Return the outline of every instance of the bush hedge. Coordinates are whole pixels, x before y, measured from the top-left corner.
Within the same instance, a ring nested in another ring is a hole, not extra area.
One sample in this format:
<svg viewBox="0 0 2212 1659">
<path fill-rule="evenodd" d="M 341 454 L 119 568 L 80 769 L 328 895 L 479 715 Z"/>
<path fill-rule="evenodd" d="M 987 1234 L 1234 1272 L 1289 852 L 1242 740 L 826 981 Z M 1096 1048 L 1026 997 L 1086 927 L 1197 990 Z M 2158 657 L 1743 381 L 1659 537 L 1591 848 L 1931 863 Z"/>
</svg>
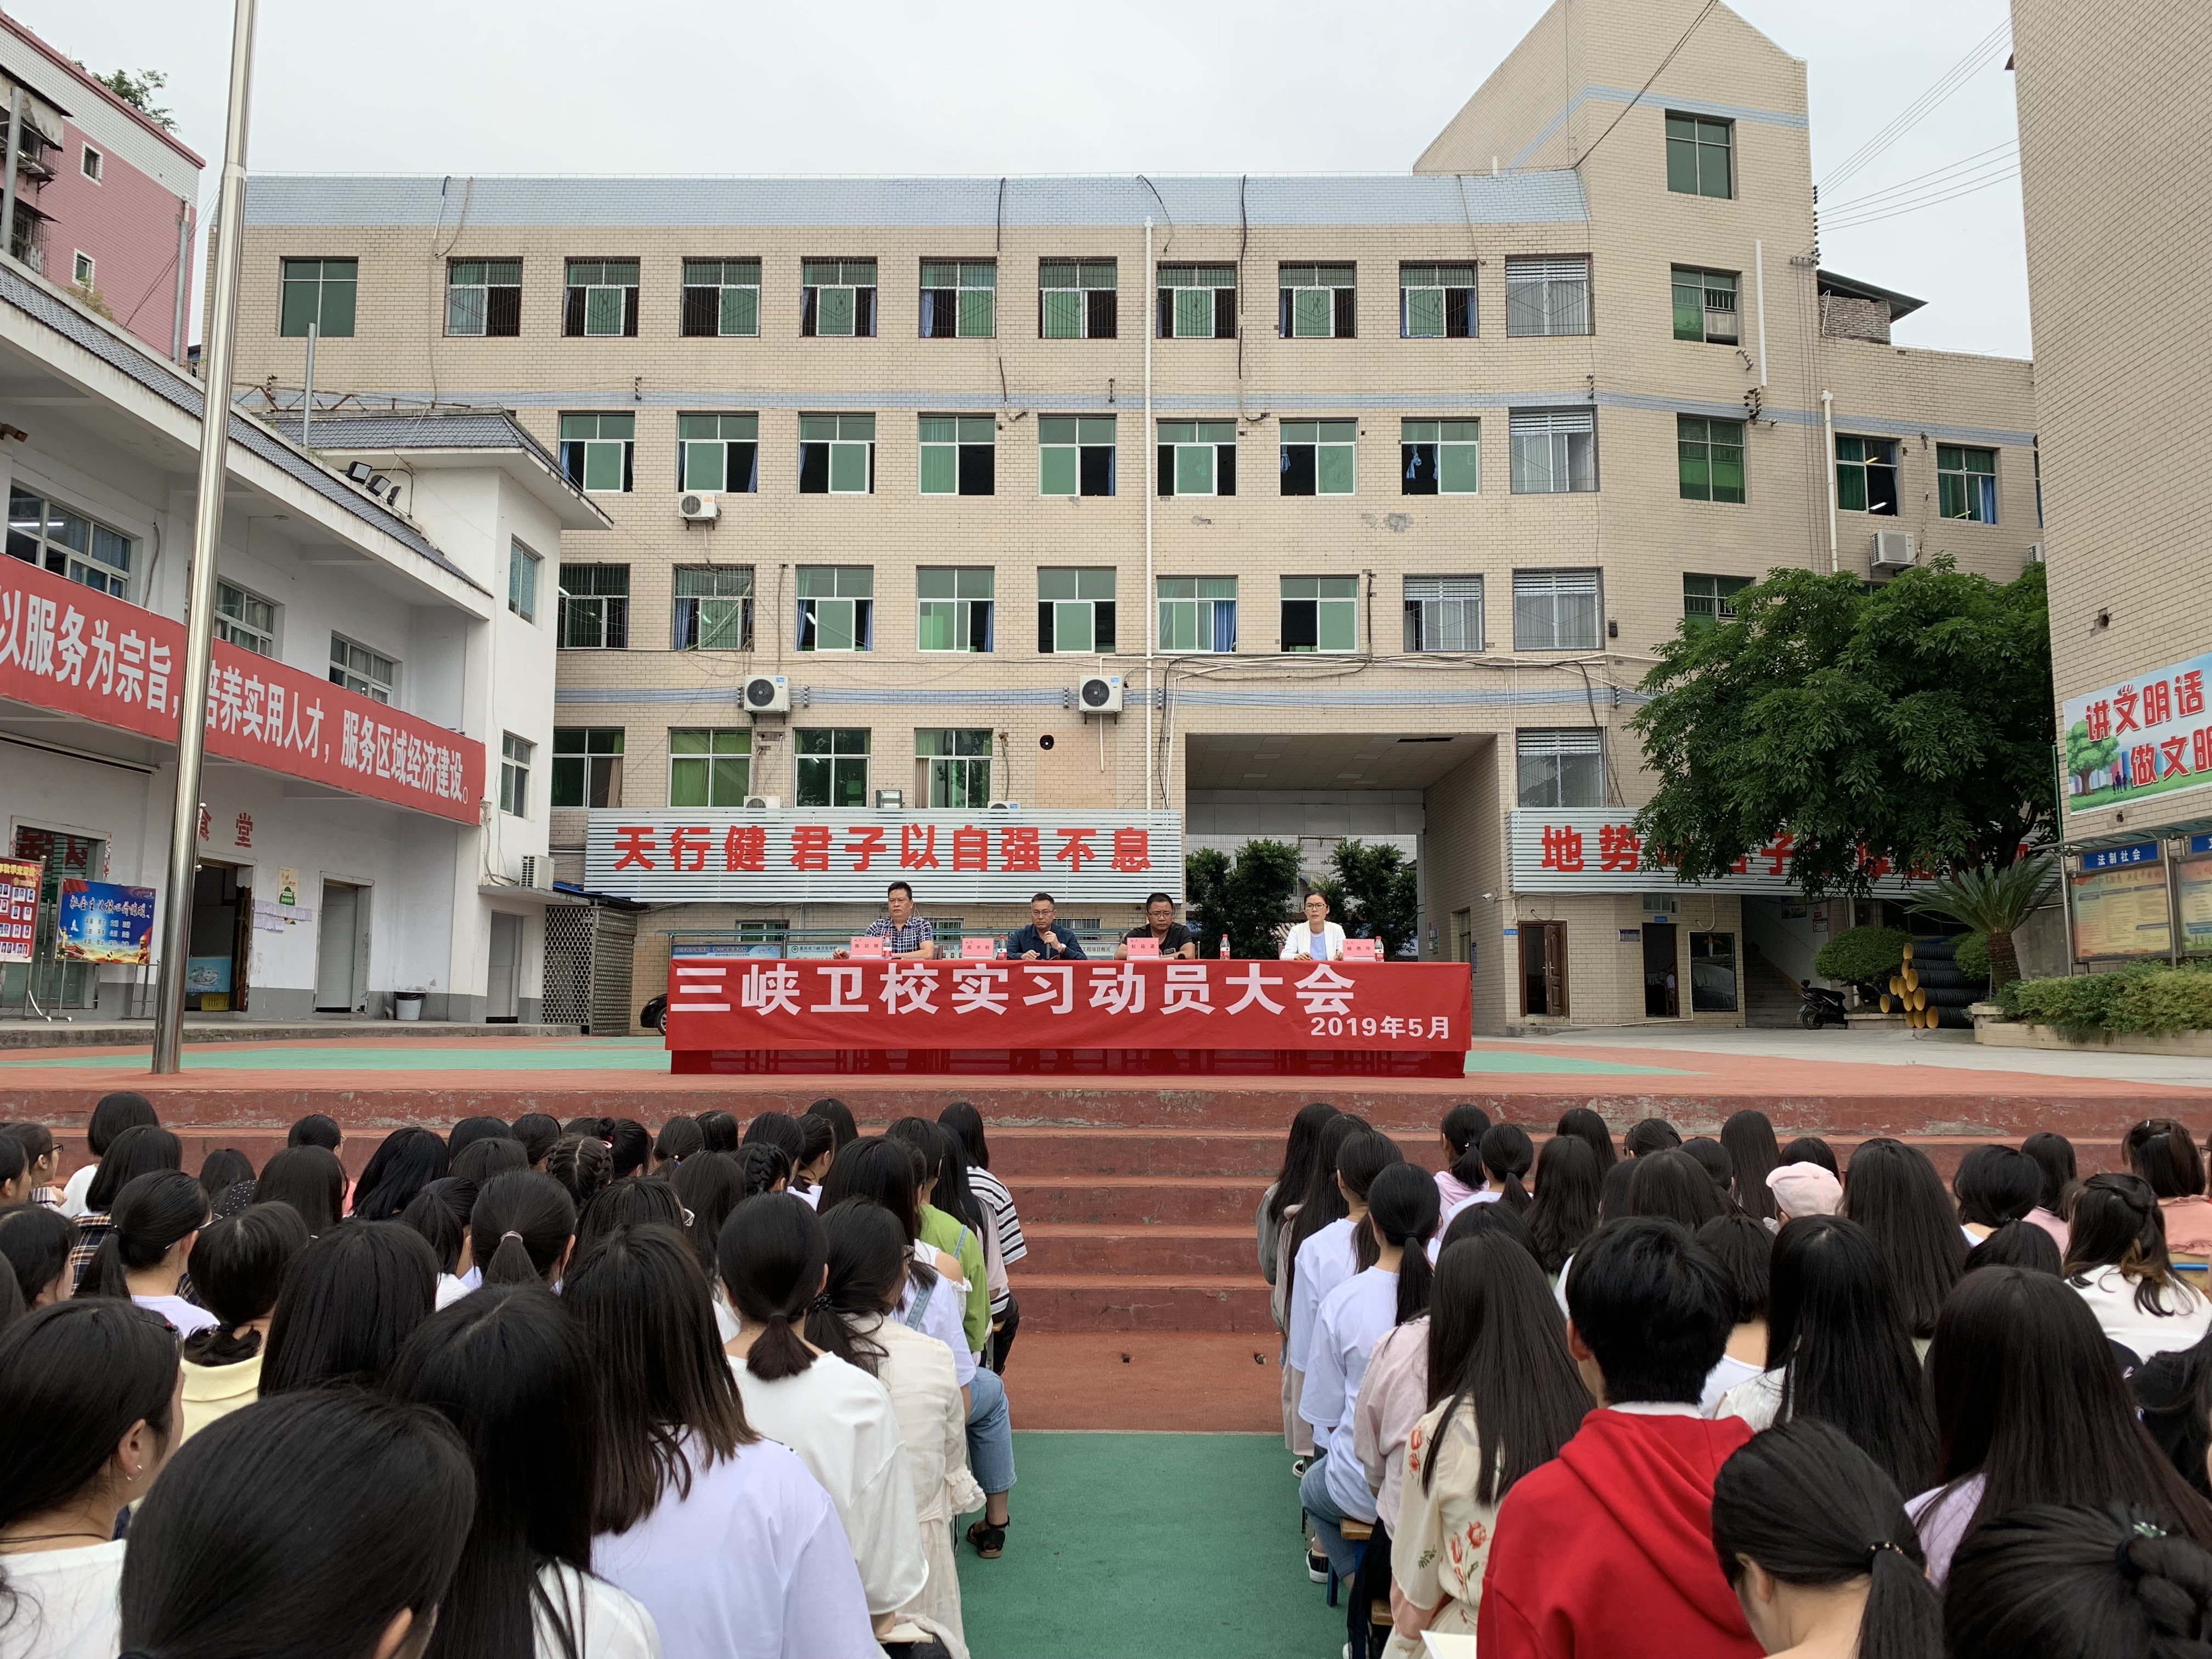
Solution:
<svg viewBox="0 0 2212 1659">
<path fill-rule="evenodd" d="M 2049 1025 L 2075 1040 L 2128 1034 L 2153 1034 L 2212 1029 L 2212 971 L 2197 964 L 2177 968 L 2157 964 L 2069 977 L 2018 981 L 2003 987 L 1996 998 L 2011 1019 Z"/>
<path fill-rule="evenodd" d="M 1834 936 L 1815 956 L 1815 970 L 1822 978 L 1887 988 L 1887 981 L 1902 966 L 1904 949 L 1912 937 L 1904 930 L 1871 926 L 1850 928 Z"/>
<path fill-rule="evenodd" d="M 1954 960 L 1959 971 L 1970 981 L 1986 984 L 1990 977 L 1990 970 L 1986 934 L 1970 933 L 1960 937 L 1957 942 Z"/>
</svg>

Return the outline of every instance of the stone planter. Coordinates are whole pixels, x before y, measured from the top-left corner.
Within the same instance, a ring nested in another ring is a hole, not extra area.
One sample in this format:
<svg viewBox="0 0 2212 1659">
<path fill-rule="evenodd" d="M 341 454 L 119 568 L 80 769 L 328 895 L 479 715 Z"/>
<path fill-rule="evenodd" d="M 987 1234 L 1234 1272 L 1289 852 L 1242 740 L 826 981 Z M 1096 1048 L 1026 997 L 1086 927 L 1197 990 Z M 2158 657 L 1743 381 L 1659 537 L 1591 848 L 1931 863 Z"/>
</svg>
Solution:
<svg viewBox="0 0 2212 1659">
<path fill-rule="evenodd" d="M 1995 1012 L 1993 1005 L 1975 1005 L 1975 1040 L 1984 1046 L 2015 1048 L 2212 1058 L 2212 1030 L 2153 1034 L 2136 1033 L 2075 1040 L 2047 1025 L 2007 1022 L 1982 1017 L 1985 1008 Z"/>
</svg>

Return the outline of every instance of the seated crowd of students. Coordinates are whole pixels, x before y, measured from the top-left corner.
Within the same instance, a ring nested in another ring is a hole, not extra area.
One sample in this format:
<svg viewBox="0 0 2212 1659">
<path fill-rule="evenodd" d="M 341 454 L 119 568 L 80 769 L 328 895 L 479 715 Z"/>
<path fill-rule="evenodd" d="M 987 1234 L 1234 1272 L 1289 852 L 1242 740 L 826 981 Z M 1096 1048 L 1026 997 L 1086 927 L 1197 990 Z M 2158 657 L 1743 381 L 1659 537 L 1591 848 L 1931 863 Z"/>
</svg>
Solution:
<svg viewBox="0 0 2212 1659">
<path fill-rule="evenodd" d="M 1887 1137 L 1860 1142 L 1844 1163 L 1817 1137 L 1780 1144 L 1764 1114 L 1738 1111 L 1717 1137 L 1683 1138 L 1656 1118 L 1614 1138 L 1595 1111 L 1570 1109 L 1544 1143 L 1466 1104 L 1442 1120 L 1442 1170 L 1432 1176 L 1358 1117 L 1315 1103 L 1297 1113 L 1255 1224 L 1283 1340 L 1284 1429 L 1308 1522 L 1308 1573 L 1346 1596 L 1346 1654 L 1417 1659 L 1427 1632 L 1474 1638 L 1481 1659 L 1601 1655 L 1820 1659 L 2173 1659 L 2212 1654 L 2212 1305 L 2203 1282 L 2212 1231 L 2204 1155 L 2186 1127 L 2162 1118 L 2136 1124 L 2121 1143 L 2127 1171 L 2079 1176 L 2073 1146 L 2053 1133 L 1966 1152 L 1948 1188 L 1921 1149 Z"/>
<path fill-rule="evenodd" d="M 1027 1250 L 1010 1193 L 990 1175 L 982 1118 L 967 1102 L 865 1137 L 838 1100 L 740 1122 L 721 1110 L 672 1118 L 654 1135 L 634 1120 L 469 1117 L 450 1131 L 394 1130 L 349 1181 L 336 1121 L 307 1116 L 258 1173 L 235 1148 L 208 1152 L 195 1176 L 144 1097 L 123 1092 L 97 1103 L 86 1137 L 94 1160 L 69 1176 L 48 1127 L 0 1123 L 0 1659 L 966 1659 L 954 1526 L 986 1558 L 1005 1550 L 1016 1470 L 1003 1373 L 1020 1317 L 1004 1270 Z"/>
</svg>

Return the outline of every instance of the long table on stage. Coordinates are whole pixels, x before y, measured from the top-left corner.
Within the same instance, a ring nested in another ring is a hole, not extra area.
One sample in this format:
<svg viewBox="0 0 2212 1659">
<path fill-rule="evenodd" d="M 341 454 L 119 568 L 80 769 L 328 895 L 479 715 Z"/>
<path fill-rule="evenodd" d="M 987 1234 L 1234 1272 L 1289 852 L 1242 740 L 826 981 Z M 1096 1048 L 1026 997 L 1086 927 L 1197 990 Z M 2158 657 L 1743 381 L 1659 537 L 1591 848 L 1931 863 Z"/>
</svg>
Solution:
<svg viewBox="0 0 2212 1659">
<path fill-rule="evenodd" d="M 664 1033 L 674 1073 L 781 1074 L 896 1073 L 1123 1075 L 1461 1076 L 1470 1042 L 1470 969 L 1464 963 L 1199 960 L 1048 962 L 987 958 L 921 961 L 786 959 L 714 955 L 672 958 Z"/>
</svg>

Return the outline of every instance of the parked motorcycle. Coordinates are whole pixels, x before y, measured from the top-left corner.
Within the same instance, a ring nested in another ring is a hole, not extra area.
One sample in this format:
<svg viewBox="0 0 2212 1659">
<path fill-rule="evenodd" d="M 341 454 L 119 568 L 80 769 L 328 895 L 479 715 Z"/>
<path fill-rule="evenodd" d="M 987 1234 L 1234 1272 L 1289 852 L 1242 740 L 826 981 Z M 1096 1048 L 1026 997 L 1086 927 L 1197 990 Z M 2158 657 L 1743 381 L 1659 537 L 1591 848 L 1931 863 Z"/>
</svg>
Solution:
<svg viewBox="0 0 2212 1659">
<path fill-rule="evenodd" d="M 1814 986 L 1810 980 L 1801 981 L 1801 1006 L 1798 1022 L 1805 1030 L 1814 1030 L 1831 1024 L 1839 1026 L 1847 1025 L 1844 999 L 1839 992 Z"/>
</svg>

